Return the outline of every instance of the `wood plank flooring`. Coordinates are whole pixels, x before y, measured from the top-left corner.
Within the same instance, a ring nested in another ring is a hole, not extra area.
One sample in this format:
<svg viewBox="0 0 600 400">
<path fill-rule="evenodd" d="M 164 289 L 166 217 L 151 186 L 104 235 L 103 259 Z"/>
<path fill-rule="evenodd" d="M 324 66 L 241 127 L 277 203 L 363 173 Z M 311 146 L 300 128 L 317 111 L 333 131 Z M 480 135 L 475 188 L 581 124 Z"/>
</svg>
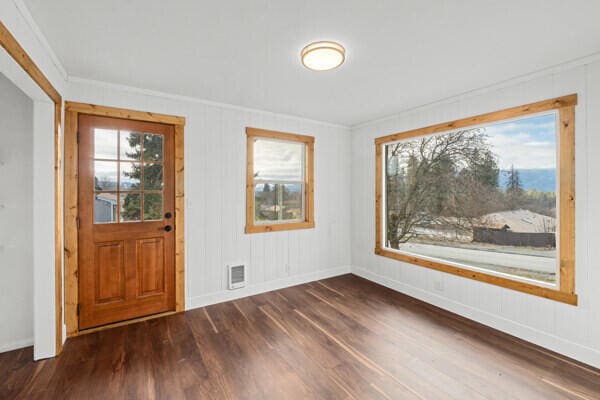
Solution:
<svg viewBox="0 0 600 400">
<path fill-rule="evenodd" d="M 55 359 L 32 362 L 32 348 L 0 354 L 0 398 L 53 399 L 465 399 L 600 399 L 600 371 L 354 276 L 343 276 L 315 282 L 70 339 L 66 344 L 62 355 Z"/>
</svg>

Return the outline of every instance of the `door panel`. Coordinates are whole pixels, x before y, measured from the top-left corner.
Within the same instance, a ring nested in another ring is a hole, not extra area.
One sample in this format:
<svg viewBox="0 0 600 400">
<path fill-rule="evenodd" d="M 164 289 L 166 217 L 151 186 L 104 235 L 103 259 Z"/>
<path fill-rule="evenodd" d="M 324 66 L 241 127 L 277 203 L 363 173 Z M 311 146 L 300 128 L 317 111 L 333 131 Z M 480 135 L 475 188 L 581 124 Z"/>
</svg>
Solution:
<svg viewBox="0 0 600 400">
<path fill-rule="evenodd" d="M 96 257 L 95 261 L 96 267 L 96 277 L 95 281 L 96 287 L 96 297 L 95 301 L 97 304 L 115 301 L 121 301 L 125 300 L 125 274 L 124 251 L 124 244 L 121 240 L 116 242 L 106 242 L 96 244 Z"/>
<path fill-rule="evenodd" d="M 136 256 L 138 263 L 138 275 L 139 279 L 138 286 L 138 296 L 144 296 L 160 294 L 164 293 L 165 272 L 164 251 L 164 242 L 162 238 L 154 238 L 152 239 L 143 239 L 137 241 L 137 252 Z"/>
<path fill-rule="evenodd" d="M 79 330 L 175 309 L 174 282 L 174 240 L 175 236 L 174 213 L 174 129 L 169 125 L 95 116 L 79 115 L 79 180 L 78 193 L 80 226 L 79 231 Z"/>
</svg>

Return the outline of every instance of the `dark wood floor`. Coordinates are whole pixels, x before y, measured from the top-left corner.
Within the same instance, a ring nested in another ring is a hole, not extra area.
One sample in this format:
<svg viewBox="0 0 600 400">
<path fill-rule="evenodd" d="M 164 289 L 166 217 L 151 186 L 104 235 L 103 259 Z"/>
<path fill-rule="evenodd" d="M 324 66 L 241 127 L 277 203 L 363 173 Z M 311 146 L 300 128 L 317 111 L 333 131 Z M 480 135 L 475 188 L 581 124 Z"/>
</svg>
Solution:
<svg viewBox="0 0 600 400">
<path fill-rule="evenodd" d="M 589 367 L 351 275 L 346 275 L 194 310 L 172 316 L 78 337 L 68 341 L 61 357 L 32 363 L 32 348 L 0 354 L 0 398 L 55 399 L 154 399 L 443 399 L 600 399 L 600 371 Z"/>
</svg>

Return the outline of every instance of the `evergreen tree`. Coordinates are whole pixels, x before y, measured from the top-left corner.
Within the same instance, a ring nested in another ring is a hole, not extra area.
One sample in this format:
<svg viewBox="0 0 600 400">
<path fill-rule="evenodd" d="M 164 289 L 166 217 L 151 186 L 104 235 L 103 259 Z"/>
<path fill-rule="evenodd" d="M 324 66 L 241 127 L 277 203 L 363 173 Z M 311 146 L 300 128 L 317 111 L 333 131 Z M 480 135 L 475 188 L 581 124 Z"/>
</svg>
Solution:
<svg viewBox="0 0 600 400">
<path fill-rule="evenodd" d="M 472 166 L 473 173 L 476 179 L 483 184 L 493 188 L 498 187 L 499 179 L 499 170 L 498 165 L 496 159 L 493 154 L 489 151 L 485 151 Z"/>
<path fill-rule="evenodd" d="M 521 181 L 519 176 L 519 172 L 514 167 L 514 165 L 511 165 L 511 167 L 508 173 L 508 180 L 506 186 L 506 191 L 509 192 L 520 192 L 523 190 Z"/>
<path fill-rule="evenodd" d="M 515 169 L 513 164 L 508 173 L 508 180 L 506 186 L 506 200 L 507 208 L 511 210 L 520 209 L 524 202 L 524 191 L 522 187 L 522 183 L 520 179 L 518 170 Z"/>
<path fill-rule="evenodd" d="M 144 166 L 139 162 L 132 163 L 131 171 L 127 172 L 123 172 L 123 175 L 131 179 L 132 183 L 128 189 L 134 191 L 125 196 L 121 210 L 121 217 L 123 220 L 138 221 L 141 219 L 141 199 L 140 190 L 154 190 L 158 191 L 162 190 L 163 184 L 163 140 L 162 135 L 133 133 L 132 131 L 126 139 L 131 151 L 126 153 L 127 158 L 133 160 L 141 160 L 143 151 Z M 146 193 L 144 197 L 144 220 L 153 220 L 162 219 L 163 211 L 163 198 L 161 193 Z M 142 178 L 142 167 L 143 169 L 143 182 L 141 182 Z"/>
</svg>

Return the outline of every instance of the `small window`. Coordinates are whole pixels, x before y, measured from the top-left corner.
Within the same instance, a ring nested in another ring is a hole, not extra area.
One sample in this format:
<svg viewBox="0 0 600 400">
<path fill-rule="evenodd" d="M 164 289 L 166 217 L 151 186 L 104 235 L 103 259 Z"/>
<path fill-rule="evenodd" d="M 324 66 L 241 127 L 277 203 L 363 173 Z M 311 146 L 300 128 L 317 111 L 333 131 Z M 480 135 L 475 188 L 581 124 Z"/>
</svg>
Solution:
<svg viewBox="0 0 600 400">
<path fill-rule="evenodd" d="M 314 138 L 309 136 L 263 130 L 252 128 L 246 128 L 247 138 L 247 204 L 246 233 L 250 233 L 309 228 L 314 227 L 313 186 L 314 182 L 313 167 Z"/>
<path fill-rule="evenodd" d="M 377 184 L 377 223 L 376 250 L 378 254 L 466 277 L 571 303 L 577 302 L 574 290 L 573 220 L 574 216 L 574 156 L 573 152 L 575 95 L 546 101 L 376 139 L 377 168 L 381 171 Z"/>
</svg>

